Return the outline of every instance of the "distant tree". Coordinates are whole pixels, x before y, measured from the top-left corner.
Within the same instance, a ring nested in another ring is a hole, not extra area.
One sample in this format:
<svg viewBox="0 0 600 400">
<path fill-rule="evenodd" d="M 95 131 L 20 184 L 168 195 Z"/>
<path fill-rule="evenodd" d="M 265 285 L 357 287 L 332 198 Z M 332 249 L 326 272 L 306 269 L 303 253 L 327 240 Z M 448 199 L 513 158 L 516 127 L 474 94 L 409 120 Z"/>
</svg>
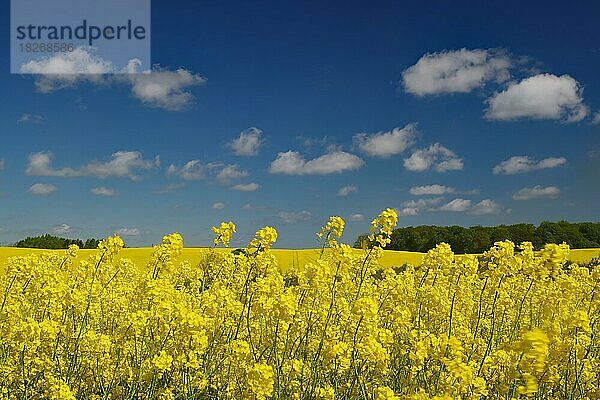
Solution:
<svg viewBox="0 0 600 400">
<path fill-rule="evenodd" d="M 535 248 L 539 249 L 547 243 L 560 243 L 565 242 L 573 248 L 593 248 L 600 247 L 600 223 L 585 222 L 581 223 L 570 223 L 565 221 L 553 222 L 544 221 L 537 228 L 532 224 L 523 223 L 512 225 L 502 225 L 489 227 L 475 226 L 468 228 L 457 226 L 431 226 L 427 225 L 412 227 L 404 227 L 396 229 L 392 232 L 391 242 L 386 249 L 422 252 L 426 252 L 442 242 L 448 243 L 456 253 L 481 253 L 489 249 L 495 242 L 509 240 L 517 244 L 524 242 L 532 242 Z M 355 247 L 361 247 L 363 243 L 370 245 L 367 235 L 361 235 L 355 243 Z"/>
<path fill-rule="evenodd" d="M 15 243 L 13 247 L 28 248 L 51 249 L 67 249 L 70 245 L 75 244 L 80 248 L 89 249 L 94 249 L 98 247 L 99 240 L 91 238 L 86 240 L 85 242 L 79 239 L 69 239 L 47 234 L 39 236 L 28 237 Z"/>
</svg>

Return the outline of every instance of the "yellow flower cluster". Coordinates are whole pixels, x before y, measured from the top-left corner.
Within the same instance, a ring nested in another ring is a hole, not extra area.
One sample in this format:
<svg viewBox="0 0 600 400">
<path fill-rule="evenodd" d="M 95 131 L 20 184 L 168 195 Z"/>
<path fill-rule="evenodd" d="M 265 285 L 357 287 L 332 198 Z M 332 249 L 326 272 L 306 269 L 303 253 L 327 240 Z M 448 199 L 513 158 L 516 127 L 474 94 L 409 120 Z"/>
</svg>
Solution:
<svg viewBox="0 0 600 400">
<path fill-rule="evenodd" d="M 222 243 L 224 247 L 228 247 L 231 239 L 233 235 L 236 231 L 236 227 L 233 222 L 229 221 L 230 222 L 221 222 L 220 227 L 212 227 L 212 231 L 216 236 L 213 241 L 214 246 L 216 246 L 220 243 Z"/>
<path fill-rule="evenodd" d="M 398 217 L 390 208 L 372 222 L 373 247 L 360 256 L 348 246 L 337 242 L 344 228 L 343 219 L 333 216 L 320 232 L 329 248 L 316 259 L 282 273 L 270 249 L 277 240 L 277 231 L 269 226 L 259 230 L 245 251 L 223 252 L 198 249 L 198 263 L 179 261 L 184 242 L 178 233 L 165 236 L 146 265 L 138 265 L 118 255 L 124 244 L 118 236 L 101 241 L 96 255 L 76 263 L 77 249 L 11 258 L 0 266 L 0 399 L 352 399 L 375 400 L 600 399 L 599 288 L 600 270 L 565 264 L 568 246 L 550 245 L 535 253 L 530 243 L 499 242 L 482 256 L 455 256 L 447 243 L 432 249 L 419 265 L 384 267 L 378 262 Z M 227 246 L 236 228 L 231 222 L 213 228 L 217 242 Z"/>
<path fill-rule="evenodd" d="M 371 222 L 369 241 L 375 241 L 382 247 L 384 247 L 391 242 L 390 236 L 391 236 L 393 229 L 397 224 L 398 216 L 395 210 L 388 208 L 381 213 L 378 217 Z"/>
</svg>

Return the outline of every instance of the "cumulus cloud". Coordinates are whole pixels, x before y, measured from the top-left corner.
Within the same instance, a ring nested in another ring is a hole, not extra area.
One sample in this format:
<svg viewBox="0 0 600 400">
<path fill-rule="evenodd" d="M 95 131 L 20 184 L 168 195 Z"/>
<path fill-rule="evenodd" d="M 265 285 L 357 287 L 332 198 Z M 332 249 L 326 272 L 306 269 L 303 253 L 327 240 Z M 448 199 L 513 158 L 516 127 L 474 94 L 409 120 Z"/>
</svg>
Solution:
<svg viewBox="0 0 600 400">
<path fill-rule="evenodd" d="M 67 224 L 62 224 L 53 228 L 53 233 L 57 235 L 64 235 L 70 233 L 72 230 L 71 226 Z"/>
<path fill-rule="evenodd" d="M 121 236 L 139 236 L 141 233 L 139 229 L 140 228 L 130 228 L 122 227 L 124 228 L 120 228 L 115 231 L 115 234 Z"/>
<path fill-rule="evenodd" d="M 189 89 L 194 86 L 202 85 L 206 83 L 206 79 L 199 74 L 195 74 L 185 69 L 181 68 L 174 71 L 161 69 L 153 71 L 149 73 L 133 74 L 127 75 L 132 87 L 132 95 L 146 105 L 152 107 L 176 111 L 184 109 L 191 103 L 194 97 Z"/>
<path fill-rule="evenodd" d="M 298 175 L 321 175 L 335 173 L 340 173 L 346 171 L 359 169 L 365 164 L 363 160 L 357 156 L 343 151 L 335 150 L 317 158 L 307 161 L 304 158 L 299 152 L 293 151 L 279 152 L 275 160 L 271 162 L 269 172 L 275 174 Z"/>
<path fill-rule="evenodd" d="M 304 210 L 300 212 L 288 212 L 282 211 L 278 213 L 278 217 L 287 223 L 295 223 L 303 221 L 305 221 L 311 218 L 311 213 L 305 210 Z"/>
<path fill-rule="evenodd" d="M 337 193 L 337 195 L 343 197 L 343 196 L 347 196 L 352 193 L 356 193 L 358 191 L 358 187 L 354 185 L 348 185 L 350 186 L 345 186 L 340 188 Z"/>
<path fill-rule="evenodd" d="M 416 124 L 409 124 L 402 128 L 396 127 L 389 131 L 380 132 L 371 134 L 364 133 L 360 133 L 354 136 L 354 141 L 362 152 L 372 157 L 388 158 L 394 155 L 400 154 L 413 144 L 417 133 Z"/>
<path fill-rule="evenodd" d="M 502 211 L 502 207 L 498 203 L 491 199 L 485 199 L 473 205 L 469 211 L 469 213 L 476 215 L 482 215 L 497 214 Z"/>
<path fill-rule="evenodd" d="M 44 119 L 42 116 L 34 114 L 24 113 L 17 120 L 17 124 L 25 124 L 29 123 L 36 124 L 42 123 Z"/>
<path fill-rule="evenodd" d="M 205 84 L 207 78 L 183 68 L 172 70 L 158 68 L 137 73 L 141 62 L 136 59 L 131 59 L 125 71 L 117 71 L 112 63 L 96 55 L 91 48 L 79 47 L 71 52 L 61 53 L 38 60 L 32 60 L 21 66 L 21 73 L 36 74 L 35 83 L 39 92 L 47 93 L 85 83 L 108 85 L 115 84 L 125 84 L 131 87 L 132 96 L 147 106 L 177 111 L 186 108 L 192 101 L 194 97 L 190 91 L 192 87 Z M 121 74 L 114 74 L 118 72 L 128 72 Z"/>
<path fill-rule="evenodd" d="M 595 113 L 592 120 L 592 124 L 596 125 L 600 124 L 600 111 Z"/>
<path fill-rule="evenodd" d="M 258 184 L 253 182 L 252 183 L 244 184 L 238 184 L 233 186 L 232 189 L 234 190 L 246 192 L 253 192 L 259 190 L 262 186 Z"/>
<path fill-rule="evenodd" d="M 147 160 L 143 159 L 142 153 L 137 151 L 119 151 L 112 154 L 111 159 L 106 162 L 100 162 L 94 161 L 88 164 L 81 169 L 83 175 L 104 178 L 113 177 L 128 178 L 134 180 L 139 178 L 134 171 L 139 170 L 149 170 L 160 166 L 160 160 L 157 155 L 154 160 Z"/>
<path fill-rule="evenodd" d="M 104 80 L 102 75 L 115 72 L 115 68 L 112 63 L 94 54 L 92 50 L 83 47 L 79 47 L 70 52 L 58 53 L 52 56 L 46 57 L 36 60 L 31 60 L 21 66 L 20 72 L 27 74 L 35 74 L 36 78 L 35 83 L 38 90 L 43 93 L 46 93 L 65 88 L 74 86 L 82 82 L 103 83 Z"/>
<path fill-rule="evenodd" d="M 443 199 L 442 197 L 435 197 L 433 198 L 422 198 L 415 200 L 409 200 L 402 203 L 398 211 L 400 216 L 414 216 L 419 215 L 420 212 L 425 211 L 433 211 L 435 210 L 434 206 L 438 205 Z"/>
<path fill-rule="evenodd" d="M 348 217 L 347 219 L 350 223 L 351 222 L 363 221 L 365 218 L 363 214 L 360 214 L 356 213 L 358 214 L 353 214 Z"/>
<path fill-rule="evenodd" d="M 487 81 L 503 82 L 509 79 L 509 68 L 512 62 L 508 56 L 500 51 L 480 49 L 470 50 L 464 48 L 459 50 L 438 52 L 426 54 L 419 59 L 416 64 L 403 71 L 402 76 L 402 83 L 406 92 L 419 96 L 447 93 L 466 93 L 483 86 Z"/>
<path fill-rule="evenodd" d="M 248 176 L 250 174 L 246 171 L 242 170 L 235 164 L 225 166 L 217 173 L 216 178 L 220 183 L 226 185 L 232 182 Z"/>
<path fill-rule="evenodd" d="M 154 160 L 144 160 L 141 152 L 135 151 L 119 151 L 112 154 L 111 159 L 105 162 L 93 161 L 79 168 L 74 168 L 66 167 L 57 169 L 52 167 L 53 154 L 50 152 L 41 152 L 30 154 L 28 158 L 28 165 L 26 171 L 26 175 L 35 176 L 69 177 L 86 176 L 91 176 L 101 178 L 117 177 L 135 180 L 139 178 L 134 172 L 138 170 L 148 170 L 159 166 L 160 163 L 158 155 Z"/>
<path fill-rule="evenodd" d="M 115 196 L 119 193 L 114 189 L 105 187 L 101 186 L 103 187 L 95 187 L 91 189 L 90 190 L 91 193 L 98 196 L 108 196 L 106 197 Z"/>
<path fill-rule="evenodd" d="M 504 91 L 495 94 L 487 101 L 488 107 L 484 116 L 491 120 L 513 120 L 523 118 L 561 120 L 568 122 L 577 122 L 588 116 L 589 108 L 584 104 L 582 95 L 583 89 L 577 81 L 568 75 L 557 76 L 550 74 L 540 74 L 525 79 L 519 82 L 510 84 Z"/>
<path fill-rule="evenodd" d="M 156 190 L 155 193 L 160 194 L 170 193 L 176 191 L 185 187 L 185 183 L 176 183 L 172 184 L 169 184 L 162 187 Z"/>
<path fill-rule="evenodd" d="M 211 177 L 217 180 L 219 184 L 228 185 L 242 178 L 249 176 L 249 172 L 241 169 L 235 164 L 225 164 L 218 162 L 213 162 L 205 164 L 202 164 L 200 160 L 195 159 L 187 162 L 181 167 L 171 164 L 167 170 L 167 176 L 176 176 L 183 180 L 199 180 Z"/>
<path fill-rule="evenodd" d="M 67 167 L 59 169 L 54 169 L 51 164 L 53 156 L 51 152 L 39 152 L 28 155 L 28 166 L 26 170 L 26 174 L 32 176 L 45 176 L 68 177 L 81 176 L 81 172 L 72 168 Z"/>
<path fill-rule="evenodd" d="M 250 127 L 240 133 L 239 137 L 233 140 L 226 145 L 231 148 L 234 154 L 240 156 L 253 156 L 257 155 L 261 146 L 263 141 L 262 136 L 262 130 L 255 127 Z"/>
<path fill-rule="evenodd" d="M 466 211 L 471 205 L 471 200 L 459 198 L 457 198 L 440 207 L 440 211 L 462 212 Z"/>
<path fill-rule="evenodd" d="M 415 207 L 403 207 L 398 210 L 397 211 L 398 215 L 401 216 L 414 216 L 419 215 L 419 209 Z"/>
<path fill-rule="evenodd" d="M 409 193 L 416 196 L 425 195 L 440 195 L 454 193 L 456 189 L 443 185 L 434 184 L 430 185 L 415 186 L 410 188 Z"/>
<path fill-rule="evenodd" d="M 552 199 L 557 197 L 560 193 L 560 189 L 556 186 L 552 186 L 544 187 L 540 185 L 537 185 L 533 187 L 526 187 L 521 189 L 512 195 L 513 200 L 527 200 L 539 198 L 548 198 Z"/>
<path fill-rule="evenodd" d="M 61 52 L 49 57 L 43 57 L 37 60 L 31 60 L 21 65 L 20 72 L 25 74 L 48 75 L 53 75 L 57 76 L 70 75 L 77 76 L 80 74 L 104 74 L 114 72 L 115 68 L 112 63 L 94 54 L 91 48 L 79 47 L 70 52 Z"/>
<path fill-rule="evenodd" d="M 179 168 L 172 164 L 168 167 L 167 171 L 167 175 L 175 175 L 184 180 L 199 180 L 205 178 L 206 167 L 198 160 L 190 160 L 180 168 Z"/>
<path fill-rule="evenodd" d="M 495 166 L 493 169 L 493 174 L 501 174 L 510 175 L 530 172 L 532 171 L 550 168 L 554 168 L 566 165 L 567 159 L 563 157 L 550 157 L 537 161 L 527 156 L 513 156 L 508 159 Z"/>
<path fill-rule="evenodd" d="M 217 210 L 224 209 L 225 207 L 224 203 L 220 202 L 217 202 L 212 205 L 213 210 L 214 209 L 219 209 Z"/>
<path fill-rule="evenodd" d="M 49 184 L 36 183 L 31 186 L 28 190 L 31 194 L 38 196 L 45 196 L 50 194 L 58 190 L 58 189 L 55 185 Z"/>
<path fill-rule="evenodd" d="M 439 172 L 444 172 L 452 170 L 462 170 L 464 166 L 462 158 L 459 158 L 453 151 L 438 143 L 435 143 L 427 148 L 415 150 L 408 158 L 404 159 L 404 167 L 408 170 L 418 172 L 422 172 L 433 168 Z"/>
</svg>

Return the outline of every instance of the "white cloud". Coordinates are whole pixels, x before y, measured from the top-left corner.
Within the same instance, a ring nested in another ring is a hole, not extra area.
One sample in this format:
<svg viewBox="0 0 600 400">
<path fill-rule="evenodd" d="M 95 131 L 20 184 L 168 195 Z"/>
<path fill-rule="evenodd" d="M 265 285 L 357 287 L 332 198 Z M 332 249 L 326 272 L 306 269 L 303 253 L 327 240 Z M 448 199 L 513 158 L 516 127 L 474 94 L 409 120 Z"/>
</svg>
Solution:
<svg viewBox="0 0 600 400">
<path fill-rule="evenodd" d="M 111 159 L 106 162 L 101 162 L 93 161 L 82 168 L 82 173 L 87 176 L 93 176 L 101 178 L 116 177 L 129 178 L 134 180 L 138 178 L 133 171 L 140 169 L 143 170 L 149 170 L 157 167 L 161 164 L 158 156 L 153 160 L 144 160 L 141 152 L 135 151 L 119 151 L 112 154 Z"/>
<path fill-rule="evenodd" d="M 177 111 L 185 108 L 190 104 L 193 99 L 193 95 L 189 90 L 190 87 L 201 85 L 206 83 L 206 79 L 199 74 L 195 74 L 185 69 L 181 68 L 174 71 L 159 69 L 149 73 L 133 74 L 129 75 L 128 78 L 132 85 L 132 93 L 134 97 L 138 99 L 147 106 Z"/>
<path fill-rule="evenodd" d="M 5 168 L 5 160 L 2 158 L 0 158 L 0 170 L 4 170 Z"/>
<path fill-rule="evenodd" d="M 248 176 L 250 174 L 246 171 L 242 170 L 236 165 L 232 165 L 225 166 L 217 173 L 216 178 L 220 183 L 225 185 L 229 184 L 233 181 L 235 181 Z"/>
<path fill-rule="evenodd" d="M 139 236 L 141 232 L 140 231 L 138 228 L 121 228 L 116 230 L 115 234 L 119 236 Z"/>
<path fill-rule="evenodd" d="M 512 157 L 495 166 L 493 169 L 493 174 L 502 174 L 509 175 L 529 172 L 542 169 L 559 167 L 560 166 L 564 166 L 567 162 L 566 158 L 562 157 L 550 157 L 537 161 L 527 156 L 512 156 Z"/>
<path fill-rule="evenodd" d="M 433 198 L 422 198 L 415 200 L 409 200 L 402 203 L 402 207 L 416 208 L 421 209 L 428 207 L 431 207 L 440 203 L 443 199 L 442 197 L 435 197 Z"/>
<path fill-rule="evenodd" d="M 167 170 L 167 175 L 175 175 L 184 180 L 199 180 L 205 178 L 206 167 L 201 164 L 200 160 L 191 160 L 186 163 L 182 168 L 178 168 L 174 165 L 170 165 Z"/>
<path fill-rule="evenodd" d="M 86 82 L 103 83 L 103 74 L 114 73 L 114 67 L 112 63 L 94 54 L 93 51 L 82 47 L 78 47 L 71 52 L 58 53 L 50 57 L 44 57 L 38 60 L 32 60 L 22 65 L 20 71 L 21 73 L 32 74 L 36 74 L 36 87 L 41 92 L 46 93 L 65 88 L 70 87 L 82 82 Z"/>
<path fill-rule="evenodd" d="M 354 136 L 354 141 L 358 146 L 360 150 L 370 156 L 375 157 L 388 158 L 391 156 L 403 153 L 407 148 L 413 144 L 417 133 L 416 124 L 409 124 L 402 128 L 396 127 L 390 131 L 375 133 L 372 134 L 360 133 Z"/>
<path fill-rule="evenodd" d="M 552 186 L 544 187 L 540 185 L 537 185 L 533 187 L 526 187 L 521 189 L 512 195 L 513 200 L 528 200 L 538 198 L 556 198 L 560 194 L 560 190 L 557 186 Z"/>
<path fill-rule="evenodd" d="M 441 211 L 462 212 L 466 211 L 471 205 L 471 200 L 459 198 L 457 198 L 444 205 L 440 208 Z"/>
<path fill-rule="evenodd" d="M 425 149 L 418 149 L 413 152 L 410 157 L 404 159 L 404 165 L 407 170 L 419 172 L 425 171 L 433 167 L 437 172 L 444 172 L 452 170 L 462 170 L 464 165 L 462 159 L 457 157 L 457 155 L 451 150 L 438 143 L 436 143 Z"/>
<path fill-rule="evenodd" d="M 42 116 L 33 114 L 25 113 L 23 113 L 19 119 L 17 121 L 18 124 L 22 124 L 31 123 L 36 124 L 41 123 L 44 119 Z"/>
<path fill-rule="evenodd" d="M 352 214 L 347 218 L 349 222 L 353 222 L 362 221 L 365 219 L 364 215 L 360 214 Z"/>
<path fill-rule="evenodd" d="M 508 56 L 497 51 L 481 49 L 469 50 L 464 48 L 459 50 L 438 52 L 424 55 L 412 66 L 402 72 L 402 82 L 406 92 L 421 96 L 444 93 L 466 93 L 483 86 L 487 81 L 493 80 L 499 82 L 506 81 L 510 76 L 508 70 L 512 63 Z"/>
<path fill-rule="evenodd" d="M 26 170 L 26 174 L 32 176 L 44 176 L 67 177 L 81 176 L 81 172 L 71 168 L 55 169 L 51 167 L 53 155 L 49 152 L 39 152 L 28 155 L 28 166 Z"/>
<path fill-rule="evenodd" d="M 278 213 L 278 217 L 287 223 L 294 223 L 307 220 L 311 218 L 311 213 L 305 210 L 304 210 L 300 212 L 287 212 L 283 211 Z"/>
<path fill-rule="evenodd" d="M 38 184 L 33 184 L 28 190 L 31 194 L 39 196 L 45 196 L 54 192 L 58 190 L 56 186 L 51 184 L 47 184 L 37 183 Z"/>
<path fill-rule="evenodd" d="M 436 197 L 434 198 L 420 198 L 416 200 L 409 200 L 402 203 L 400 208 L 398 212 L 400 216 L 414 216 L 418 215 L 422 211 L 432 211 L 436 210 L 432 207 L 440 203 L 444 199 L 441 197 Z"/>
<path fill-rule="evenodd" d="M 127 178 L 134 180 L 139 178 L 134 172 L 141 169 L 148 170 L 159 166 L 159 159 L 158 155 L 154 160 L 144 160 L 141 153 L 136 151 L 119 151 L 112 154 L 111 159 L 106 162 L 93 161 L 77 169 L 67 167 L 56 169 L 52 167 L 53 154 L 49 152 L 41 152 L 30 154 L 28 158 L 28 166 L 26 170 L 26 174 L 32 176 L 74 177 L 79 176 L 92 176 L 100 178 L 116 177 Z"/>
<path fill-rule="evenodd" d="M 582 94 L 583 90 L 580 84 L 574 79 L 568 75 L 557 76 L 550 74 L 540 74 L 525 79 L 518 83 L 511 83 L 506 90 L 495 94 L 487 101 L 488 106 L 485 117 L 492 120 L 513 120 L 521 118 L 563 120 L 567 122 L 573 122 L 580 121 L 588 115 L 589 109 L 583 102 Z"/>
<path fill-rule="evenodd" d="M 252 183 L 244 184 L 238 184 L 232 187 L 233 190 L 236 190 L 246 192 L 251 192 L 259 190 L 262 186 L 258 184 L 253 182 Z"/>
<path fill-rule="evenodd" d="M 193 160 L 189 161 L 180 168 L 172 164 L 167 168 L 167 176 L 176 176 L 183 180 L 200 180 L 209 176 L 214 178 L 221 184 L 228 185 L 242 178 L 249 176 L 249 172 L 240 169 L 238 165 L 234 164 L 230 164 L 226 165 L 219 162 L 213 162 L 206 164 L 202 164 L 200 160 Z"/>
<path fill-rule="evenodd" d="M 306 161 L 299 152 L 294 151 L 280 152 L 271 164 L 269 169 L 270 173 L 277 173 L 289 175 L 319 175 L 335 173 L 358 169 L 365 164 L 363 160 L 357 156 L 349 153 L 337 150 L 328 153 L 312 160 Z"/>
<path fill-rule="evenodd" d="M 481 215 L 496 214 L 501 212 L 502 210 L 501 206 L 493 200 L 489 199 L 485 199 L 473 205 L 469 212 L 469 213 L 477 215 Z"/>
<path fill-rule="evenodd" d="M 118 194 L 116 190 L 111 188 L 103 187 L 104 186 L 100 187 L 95 187 L 91 189 L 90 190 L 91 193 L 98 196 L 115 196 Z"/>
<path fill-rule="evenodd" d="M 416 196 L 425 195 L 440 195 L 454 193 L 456 189 L 443 185 L 434 184 L 430 185 L 416 186 L 410 188 L 409 193 Z"/>
<path fill-rule="evenodd" d="M 257 155 L 262 144 L 262 131 L 255 127 L 250 127 L 240 133 L 239 137 L 233 140 L 226 145 L 232 149 L 234 154 L 240 156 L 253 156 Z"/>
<path fill-rule="evenodd" d="M 398 210 L 397 211 L 398 215 L 401 216 L 415 216 L 419 214 L 419 209 L 415 207 L 404 207 Z"/>
<path fill-rule="evenodd" d="M 599 111 L 595 113 L 592 120 L 592 124 L 596 125 L 600 124 L 600 111 Z"/>
<path fill-rule="evenodd" d="M 170 193 L 176 191 L 185 187 L 185 183 L 177 183 L 173 184 L 169 184 L 162 187 L 155 191 L 155 193 L 160 194 Z"/>
<path fill-rule="evenodd" d="M 212 205 L 213 210 L 214 209 L 224 209 L 225 207 L 224 203 L 220 202 L 217 202 Z"/>
<path fill-rule="evenodd" d="M 53 233 L 57 235 L 64 235 L 70 233 L 72 230 L 71 226 L 67 224 L 62 224 L 53 228 Z"/>
<path fill-rule="evenodd" d="M 346 196 L 352 193 L 356 193 L 358 191 L 358 187 L 354 185 L 348 185 L 350 186 L 345 186 L 340 188 L 337 193 L 338 196 Z"/>
<path fill-rule="evenodd" d="M 75 86 L 81 83 L 104 84 L 125 84 L 131 86 L 132 96 L 138 99 L 145 105 L 170 110 L 182 110 L 192 102 L 193 98 L 190 88 L 196 86 L 206 84 L 206 78 L 182 68 L 173 71 L 159 68 L 151 71 L 138 71 L 140 62 L 136 58 L 129 61 L 126 73 L 114 75 L 118 72 L 112 63 L 96 55 L 92 48 L 77 47 L 74 51 L 30 61 L 21 67 L 21 72 L 36 75 L 36 87 L 41 92 L 46 93 Z"/>
</svg>

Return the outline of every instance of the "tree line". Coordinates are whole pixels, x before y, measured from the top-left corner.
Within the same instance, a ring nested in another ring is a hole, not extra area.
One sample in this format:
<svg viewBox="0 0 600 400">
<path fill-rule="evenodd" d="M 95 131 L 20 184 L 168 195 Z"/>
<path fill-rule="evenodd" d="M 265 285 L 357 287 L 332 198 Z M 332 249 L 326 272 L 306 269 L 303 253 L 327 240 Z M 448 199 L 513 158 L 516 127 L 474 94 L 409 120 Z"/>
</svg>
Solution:
<svg viewBox="0 0 600 400">
<path fill-rule="evenodd" d="M 600 223 L 589 222 L 571 223 L 565 221 L 553 222 L 544 221 L 537 226 L 525 223 L 510 225 L 503 225 L 487 227 L 481 226 L 466 227 L 456 226 L 423 226 L 396 228 L 391 235 L 391 242 L 385 249 L 421 252 L 426 252 L 442 242 L 449 243 L 455 253 L 481 253 L 489 249 L 496 241 L 509 240 L 518 244 L 525 241 L 533 243 L 535 249 L 539 249 L 549 242 L 559 244 L 563 242 L 569 244 L 571 248 L 600 248 Z M 365 244 L 369 247 L 368 234 L 359 235 L 354 246 L 360 248 Z"/>
<path fill-rule="evenodd" d="M 28 237 L 17 242 L 12 247 L 27 248 L 50 249 L 67 249 L 70 245 L 74 244 L 83 249 L 96 249 L 100 241 L 99 239 L 91 238 L 85 240 L 85 241 L 78 239 L 69 239 L 47 234 L 39 236 Z"/>
</svg>

